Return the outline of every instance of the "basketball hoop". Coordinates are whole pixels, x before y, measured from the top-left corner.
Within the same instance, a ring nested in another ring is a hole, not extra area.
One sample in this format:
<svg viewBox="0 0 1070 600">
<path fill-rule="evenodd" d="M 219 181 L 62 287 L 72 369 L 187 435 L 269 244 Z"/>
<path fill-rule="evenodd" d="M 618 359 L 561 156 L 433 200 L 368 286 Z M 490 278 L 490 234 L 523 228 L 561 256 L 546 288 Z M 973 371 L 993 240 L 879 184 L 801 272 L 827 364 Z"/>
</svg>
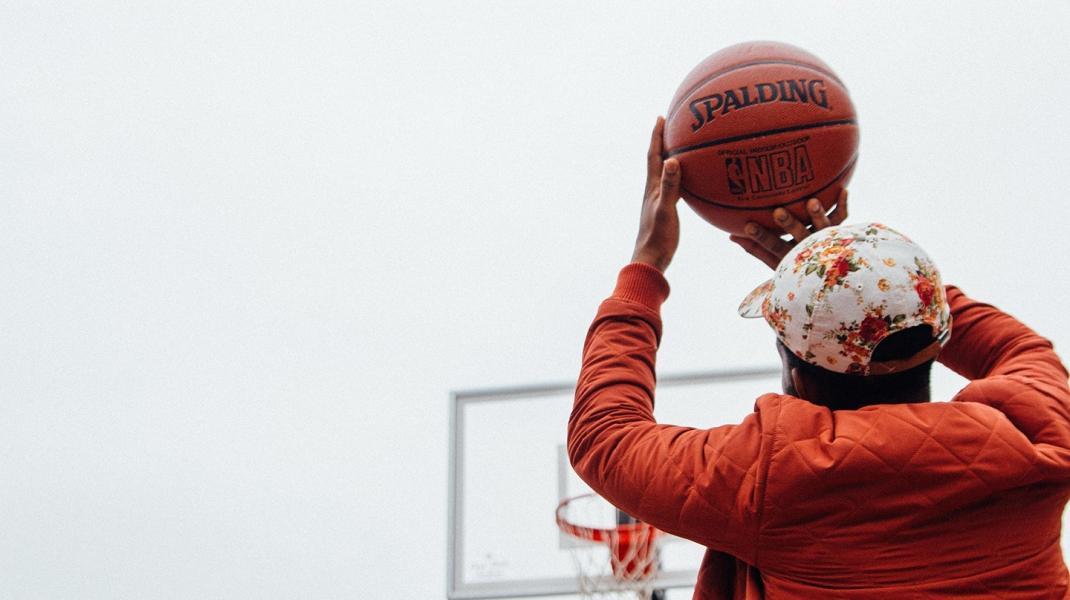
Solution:
<svg viewBox="0 0 1070 600">
<path fill-rule="evenodd" d="M 581 595 L 589 598 L 632 600 L 649 600 L 652 596 L 654 579 L 658 570 L 656 545 L 660 532 L 652 526 L 629 518 L 599 496 L 593 493 L 562 500 L 556 510 L 556 522 L 561 531 L 584 542 L 575 546 L 572 552 L 578 572 Z"/>
</svg>

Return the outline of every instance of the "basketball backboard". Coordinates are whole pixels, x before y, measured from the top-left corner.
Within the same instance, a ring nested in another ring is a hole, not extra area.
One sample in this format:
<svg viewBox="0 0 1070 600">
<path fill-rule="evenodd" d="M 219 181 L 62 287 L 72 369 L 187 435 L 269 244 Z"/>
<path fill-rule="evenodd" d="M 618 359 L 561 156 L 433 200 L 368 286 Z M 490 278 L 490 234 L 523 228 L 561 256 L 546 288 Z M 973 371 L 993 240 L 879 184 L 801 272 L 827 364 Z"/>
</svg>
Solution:
<svg viewBox="0 0 1070 600">
<path fill-rule="evenodd" d="M 571 551 L 579 541 L 560 533 L 553 515 L 560 500 L 590 491 L 570 467 L 565 449 L 568 419 L 573 401 L 573 383 L 563 383 L 502 389 L 458 391 L 451 394 L 450 479 L 449 483 L 448 596 L 451 600 L 531 597 L 578 594 L 578 579 Z M 779 367 L 661 376 L 657 384 L 655 416 L 659 422 L 706 428 L 740 421 L 753 410 L 754 400 L 763 393 L 781 391 Z M 668 598 L 689 598 L 705 548 L 685 540 L 673 538 L 661 548 L 656 587 L 669 590 Z M 948 399 L 964 382 L 944 368 L 934 369 L 933 384 L 934 399 Z"/>
</svg>

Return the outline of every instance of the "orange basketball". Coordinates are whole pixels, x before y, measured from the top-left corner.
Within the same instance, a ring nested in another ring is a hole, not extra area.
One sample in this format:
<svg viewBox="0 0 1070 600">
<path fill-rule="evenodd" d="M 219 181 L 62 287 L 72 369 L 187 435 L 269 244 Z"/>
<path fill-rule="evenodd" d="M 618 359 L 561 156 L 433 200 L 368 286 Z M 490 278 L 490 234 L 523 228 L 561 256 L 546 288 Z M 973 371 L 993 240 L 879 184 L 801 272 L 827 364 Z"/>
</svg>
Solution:
<svg viewBox="0 0 1070 600">
<path fill-rule="evenodd" d="M 842 82 L 821 59 L 797 47 L 775 42 L 747 42 L 727 47 L 706 58 L 685 77 L 670 105 L 664 135 L 665 157 L 675 157 L 682 166 L 681 196 L 703 218 L 720 229 L 739 234 L 749 219 L 776 230 L 771 212 L 777 207 L 784 207 L 808 224 L 804 201 L 817 196 L 827 211 L 833 207 L 840 191 L 848 183 L 857 159 L 858 129 L 854 107 Z"/>
</svg>

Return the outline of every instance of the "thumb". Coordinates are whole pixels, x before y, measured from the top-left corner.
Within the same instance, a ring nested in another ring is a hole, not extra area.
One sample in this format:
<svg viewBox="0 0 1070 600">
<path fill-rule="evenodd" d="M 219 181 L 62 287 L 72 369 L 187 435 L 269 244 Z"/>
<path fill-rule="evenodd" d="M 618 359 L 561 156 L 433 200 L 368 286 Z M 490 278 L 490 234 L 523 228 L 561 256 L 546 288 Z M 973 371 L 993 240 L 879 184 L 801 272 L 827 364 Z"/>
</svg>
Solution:
<svg viewBox="0 0 1070 600">
<path fill-rule="evenodd" d="M 680 197 L 680 181 L 681 175 L 679 162 L 675 158 L 664 161 L 660 189 L 660 202 L 663 206 L 670 207 L 675 206 Z"/>
</svg>

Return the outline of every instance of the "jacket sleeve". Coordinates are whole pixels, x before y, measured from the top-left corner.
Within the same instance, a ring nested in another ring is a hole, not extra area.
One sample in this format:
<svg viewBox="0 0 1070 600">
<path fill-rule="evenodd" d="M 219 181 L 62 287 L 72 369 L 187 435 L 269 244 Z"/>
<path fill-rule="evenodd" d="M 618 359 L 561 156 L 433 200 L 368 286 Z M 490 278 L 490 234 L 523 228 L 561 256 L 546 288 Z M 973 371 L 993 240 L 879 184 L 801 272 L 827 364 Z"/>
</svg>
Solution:
<svg viewBox="0 0 1070 600">
<path fill-rule="evenodd" d="M 570 459 L 577 473 L 596 491 L 621 510 L 664 531 L 740 557 L 753 559 L 761 498 L 763 444 L 771 443 L 763 433 L 761 414 L 754 412 L 741 423 L 703 430 L 656 423 L 653 414 L 655 378 L 655 357 L 661 334 L 660 305 L 668 295 L 668 285 L 658 271 L 646 265 L 632 264 L 622 269 L 614 295 L 602 303 L 587 336 L 573 410 L 569 421 L 568 448 Z"/>
<path fill-rule="evenodd" d="M 1058 461 L 1064 470 L 1070 463 L 1066 450 L 1070 447 L 1070 389 L 1067 384 L 1068 374 L 1050 342 L 1011 316 L 990 305 L 970 299 L 956 287 L 948 286 L 947 290 L 952 312 L 952 331 L 950 340 L 938 360 L 972 382 L 956 396 L 954 400 L 984 403 L 1000 411 L 1045 454 L 1046 458 Z"/>
</svg>

